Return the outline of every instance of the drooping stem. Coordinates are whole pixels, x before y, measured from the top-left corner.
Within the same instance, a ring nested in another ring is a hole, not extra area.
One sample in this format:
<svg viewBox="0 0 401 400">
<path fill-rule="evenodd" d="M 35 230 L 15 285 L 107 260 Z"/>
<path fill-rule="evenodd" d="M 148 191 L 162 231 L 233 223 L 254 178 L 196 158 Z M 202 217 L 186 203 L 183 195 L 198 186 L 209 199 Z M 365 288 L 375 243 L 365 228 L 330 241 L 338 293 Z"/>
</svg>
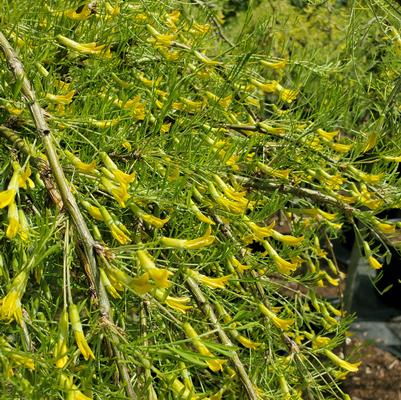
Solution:
<svg viewBox="0 0 401 400">
<path fill-rule="evenodd" d="M 215 330 L 216 330 L 222 344 L 227 346 L 233 348 L 233 344 L 221 326 L 215 313 L 210 303 L 208 302 L 195 280 L 190 277 L 188 277 L 186 282 L 190 290 L 194 296 L 201 309 L 208 319 Z M 257 400 L 258 398 L 255 388 L 244 367 L 237 353 L 232 349 L 230 356 L 232 362 L 237 372 L 250 400 Z"/>
</svg>

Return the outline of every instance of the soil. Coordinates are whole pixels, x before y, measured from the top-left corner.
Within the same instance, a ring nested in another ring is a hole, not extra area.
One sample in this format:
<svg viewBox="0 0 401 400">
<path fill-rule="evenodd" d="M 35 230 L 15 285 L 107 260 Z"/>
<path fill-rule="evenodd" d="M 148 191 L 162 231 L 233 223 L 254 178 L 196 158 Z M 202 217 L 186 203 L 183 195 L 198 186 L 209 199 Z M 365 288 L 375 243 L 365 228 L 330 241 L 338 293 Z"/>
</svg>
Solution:
<svg viewBox="0 0 401 400">
<path fill-rule="evenodd" d="M 362 340 L 358 338 L 353 338 L 347 348 L 349 352 L 358 349 L 362 363 L 357 373 L 350 374 L 343 385 L 343 390 L 350 395 L 352 400 L 401 400 L 401 361 L 390 353 L 379 348 L 373 344 Z"/>
</svg>

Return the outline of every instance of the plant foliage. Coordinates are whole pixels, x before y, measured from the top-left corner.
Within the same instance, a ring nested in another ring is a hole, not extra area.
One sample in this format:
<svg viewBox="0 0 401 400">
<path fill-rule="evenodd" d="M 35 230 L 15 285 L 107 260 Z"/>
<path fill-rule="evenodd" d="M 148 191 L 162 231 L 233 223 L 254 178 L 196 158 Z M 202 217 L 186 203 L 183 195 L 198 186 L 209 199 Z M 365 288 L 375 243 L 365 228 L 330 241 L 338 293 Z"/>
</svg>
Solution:
<svg viewBox="0 0 401 400">
<path fill-rule="evenodd" d="M 351 319 L 340 304 L 336 307 L 318 293 L 320 287 L 339 284 L 344 278 L 330 244 L 346 222 L 356 227 L 363 254 L 375 270 L 382 262 L 371 243 L 372 237 L 388 244 L 399 228 L 376 215 L 383 210 L 398 207 L 400 196 L 397 167 L 401 160 L 399 140 L 399 99 L 394 88 L 398 81 L 400 40 L 394 24 L 379 15 L 383 8 L 358 7 L 347 9 L 330 0 L 325 6 L 305 6 L 301 12 L 284 1 L 277 2 L 263 24 L 245 15 L 245 26 L 225 31 L 222 11 L 201 2 L 111 1 L 4 1 L 0 4 L 4 51 L 7 56 L 7 39 L 22 62 L 25 73 L 15 72 L 16 57 L 1 60 L 0 157 L 0 320 L 0 398 L 133 399 L 347 399 L 338 382 L 359 367 L 354 358 L 348 362 L 332 352 L 343 342 Z M 324 36 L 316 25 L 334 10 Z M 42 111 L 50 131 L 38 129 L 38 116 Z M 261 2 L 257 10 L 268 10 L 273 2 Z M 312 49 L 313 34 L 324 42 Z M 379 18 L 366 25 L 374 10 Z"/>
</svg>

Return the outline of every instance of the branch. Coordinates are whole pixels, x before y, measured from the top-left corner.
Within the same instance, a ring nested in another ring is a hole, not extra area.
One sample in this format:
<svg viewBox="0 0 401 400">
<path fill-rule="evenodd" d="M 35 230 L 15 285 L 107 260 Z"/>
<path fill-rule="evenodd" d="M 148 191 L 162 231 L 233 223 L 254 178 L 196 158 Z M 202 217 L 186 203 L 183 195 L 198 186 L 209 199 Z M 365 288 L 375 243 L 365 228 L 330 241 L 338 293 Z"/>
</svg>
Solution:
<svg viewBox="0 0 401 400">
<path fill-rule="evenodd" d="M 189 288 L 203 312 L 207 317 L 213 327 L 218 333 L 221 343 L 232 348 L 233 344 L 221 326 L 210 303 L 206 299 L 196 282 L 192 278 L 188 277 L 187 280 L 187 284 Z M 236 352 L 233 349 L 230 357 L 243 384 L 250 400 L 256 400 L 259 398 L 255 390 L 254 386 L 247 373 L 244 366 L 241 361 Z"/>
</svg>

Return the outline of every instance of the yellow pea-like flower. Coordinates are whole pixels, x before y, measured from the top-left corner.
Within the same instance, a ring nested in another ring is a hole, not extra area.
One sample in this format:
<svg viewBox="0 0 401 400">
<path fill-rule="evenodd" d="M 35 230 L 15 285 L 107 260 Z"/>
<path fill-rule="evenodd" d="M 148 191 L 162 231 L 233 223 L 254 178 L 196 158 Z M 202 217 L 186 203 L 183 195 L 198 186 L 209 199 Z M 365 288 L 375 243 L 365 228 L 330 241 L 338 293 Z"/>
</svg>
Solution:
<svg viewBox="0 0 401 400">
<path fill-rule="evenodd" d="M 73 90 L 63 95 L 56 95 L 48 93 L 46 93 L 45 98 L 52 103 L 67 105 L 71 103 L 72 101 L 72 99 L 75 94 L 75 90 Z"/>
<path fill-rule="evenodd" d="M 157 45 L 162 46 L 170 46 L 176 38 L 176 35 L 170 34 L 162 34 L 155 29 L 155 28 L 148 24 L 147 23 L 146 27 L 149 32 L 153 37 L 152 39 L 148 39 L 149 42 L 154 43 Z"/>
<path fill-rule="evenodd" d="M 9 205 L 8 210 L 8 226 L 6 231 L 6 235 L 9 240 L 14 239 L 18 232 L 20 227 L 20 224 L 18 210 L 17 206 L 15 202 L 14 202 Z"/>
<path fill-rule="evenodd" d="M 114 298 L 121 298 L 117 290 L 121 290 L 124 288 L 120 285 L 113 285 L 103 268 L 99 268 L 100 274 L 100 278 L 103 285 L 106 289 L 109 294 Z"/>
<path fill-rule="evenodd" d="M 340 367 L 350 372 L 357 372 L 361 362 L 353 363 L 348 362 L 342 359 L 329 350 L 325 349 L 327 350 L 324 350 L 324 354 L 335 364 Z"/>
<path fill-rule="evenodd" d="M 304 240 L 304 236 L 296 237 L 289 235 L 284 235 L 272 229 L 272 231 L 271 236 L 275 239 L 285 244 L 291 245 L 294 246 L 298 246 Z"/>
<path fill-rule="evenodd" d="M 276 327 L 285 331 L 286 330 L 294 323 L 294 319 L 282 319 L 278 317 L 277 316 L 274 312 L 268 309 L 264 304 L 260 303 L 259 304 L 259 310 L 267 317 L 268 317 L 271 321 Z"/>
<path fill-rule="evenodd" d="M 198 249 L 209 246 L 216 240 L 215 236 L 212 236 L 211 233 L 210 224 L 204 236 L 194 239 L 189 240 L 187 239 L 179 239 L 167 237 L 162 237 L 160 240 L 163 245 L 174 248 L 191 250 Z"/>
<path fill-rule="evenodd" d="M 56 36 L 57 40 L 65 46 L 78 52 L 82 54 L 91 55 L 98 55 L 105 58 L 111 58 L 110 46 L 104 45 L 99 45 L 95 42 L 88 43 L 82 44 L 74 41 L 60 34 Z"/>
<path fill-rule="evenodd" d="M 375 223 L 375 225 L 382 233 L 387 234 L 391 234 L 395 232 L 395 230 L 396 226 L 394 224 L 384 223 L 378 221 L 378 222 Z"/>
<path fill-rule="evenodd" d="M 210 357 L 216 357 L 209 350 L 202 342 L 194 328 L 188 323 L 184 323 L 183 327 L 187 336 L 191 341 L 194 346 L 200 354 Z M 207 365 L 214 372 L 218 372 L 223 370 L 223 366 L 228 360 L 224 360 L 215 358 L 206 361 Z"/>
<path fill-rule="evenodd" d="M 285 275 L 289 275 L 298 268 L 299 264 L 298 262 L 294 262 L 292 263 L 281 258 L 275 250 L 270 244 L 268 241 L 264 240 L 263 239 L 262 243 L 270 257 L 272 258 L 279 272 Z"/>
<path fill-rule="evenodd" d="M 101 221 L 103 221 L 103 217 L 101 212 L 99 208 L 93 205 L 86 201 L 81 201 L 81 203 L 83 206 L 94 219 Z"/>
<path fill-rule="evenodd" d="M 224 289 L 227 283 L 231 277 L 231 275 L 230 275 L 214 278 L 209 277 L 200 273 L 196 271 L 188 271 L 189 276 L 190 276 L 202 284 L 207 286 L 212 289 L 218 289 L 216 288 Z"/>
<path fill-rule="evenodd" d="M 72 164 L 72 165 L 80 171 L 86 173 L 93 173 L 97 172 L 96 169 L 96 161 L 92 161 L 92 162 L 88 164 L 83 162 L 76 156 L 67 150 L 64 152 L 68 159 Z"/>
<path fill-rule="evenodd" d="M 174 274 L 166 269 L 157 268 L 153 260 L 146 250 L 138 250 L 137 255 L 141 266 L 149 275 L 155 282 L 156 286 L 162 288 L 167 288 L 171 286 L 171 282 L 167 279 Z"/>
<path fill-rule="evenodd" d="M 167 296 L 165 300 L 165 303 L 171 308 L 183 314 L 187 313 L 186 312 L 192 308 L 193 307 L 187 304 L 192 300 L 188 297 L 177 297 Z"/>
<path fill-rule="evenodd" d="M 338 130 L 329 132 L 324 130 L 320 128 L 319 127 L 316 131 L 319 136 L 328 141 L 332 141 L 339 133 L 339 131 Z"/>
<path fill-rule="evenodd" d="M 7 190 L 0 192 L 0 209 L 4 208 L 8 206 L 14 201 L 16 194 L 16 190 L 14 189 L 7 189 Z"/>
<path fill-rule="evenodd" d="M 251 349 L 256 349 L 261 346 L 261 343 L 254 342 L 248 338 L 242 335 L 240 335 L 235 338 L 245 347 Z"/>
<path fill-rule="evenodd" d="M 13 280 L 9 291 L 4 298 L 0 300 L 0 319 L 5 320 L 9 322 L 14 319 L 21 325 L 22 319 L 21 299 L 24 293 L 28 276 L 25 271 L 21 271 Z"/>
<path fill-rule="evenodd" d="M 269 82 L 264 83 L 259 81 L 255 79 L 251 79 L 251 83 L 255 86 L 260 89 L 264 92 L 266 93 L 270 93 L 274 92 L 278 90 L 279 86 L 278 82 L 274 80 Z"/>
<path fill-rule="evenodd" d="M 75 341 L 85 360 L 91 359 L 95 360 L 95 357 L 87 342 L 83 332 L 82 325 L 81 323 L 77 306 L 72 303 L 69 306 L 69 314 L 71 322 L 72 329 L 74 333 Z"/>
<path fill-rule="evenodd" d="M 278 61 L 274 62 L 269 62 L 265 60 L 261 60 L 260 63 L 265 66 L 273 69 L 276 70 L 284 69 L 287 64 L 287 61 L 283 60 Z"/>
<path fill-rule="evenodd" d="M 63 368 L 66 364 L 68 360 L 67 352 L 68 350 L 67 344 L 68 340 L 68 327 L 69 321 L 68 316 L 68 312 L 66 307 L 64 307 L 62 312 L 60 316 L 58 338 L 54 352 L 55 363 L 57 368 Z"/>
<path fill-rule="evenodd" d="M 280 99 L 285 102 L 288 103 L 292 103 L 297 97 L 299 93 L 299 90 L 293 89 L 289 89 L 281 88 L 283 89 L 279 89 Z"/>
<path fill-rule="evenodd" d="M 102 218 L 109 229 L 113 237 L 121 244 L 126 244 L 130 242 L 131 242 L 131 240 L 129 236 L 123 231 L 126 230 L 125 226 L 121 224 L 121 229 L 115 222 L 112 217 L 106 209 L 105 207 L 101 206 L 99 209 L 102 216 Z"/>
</svg>

